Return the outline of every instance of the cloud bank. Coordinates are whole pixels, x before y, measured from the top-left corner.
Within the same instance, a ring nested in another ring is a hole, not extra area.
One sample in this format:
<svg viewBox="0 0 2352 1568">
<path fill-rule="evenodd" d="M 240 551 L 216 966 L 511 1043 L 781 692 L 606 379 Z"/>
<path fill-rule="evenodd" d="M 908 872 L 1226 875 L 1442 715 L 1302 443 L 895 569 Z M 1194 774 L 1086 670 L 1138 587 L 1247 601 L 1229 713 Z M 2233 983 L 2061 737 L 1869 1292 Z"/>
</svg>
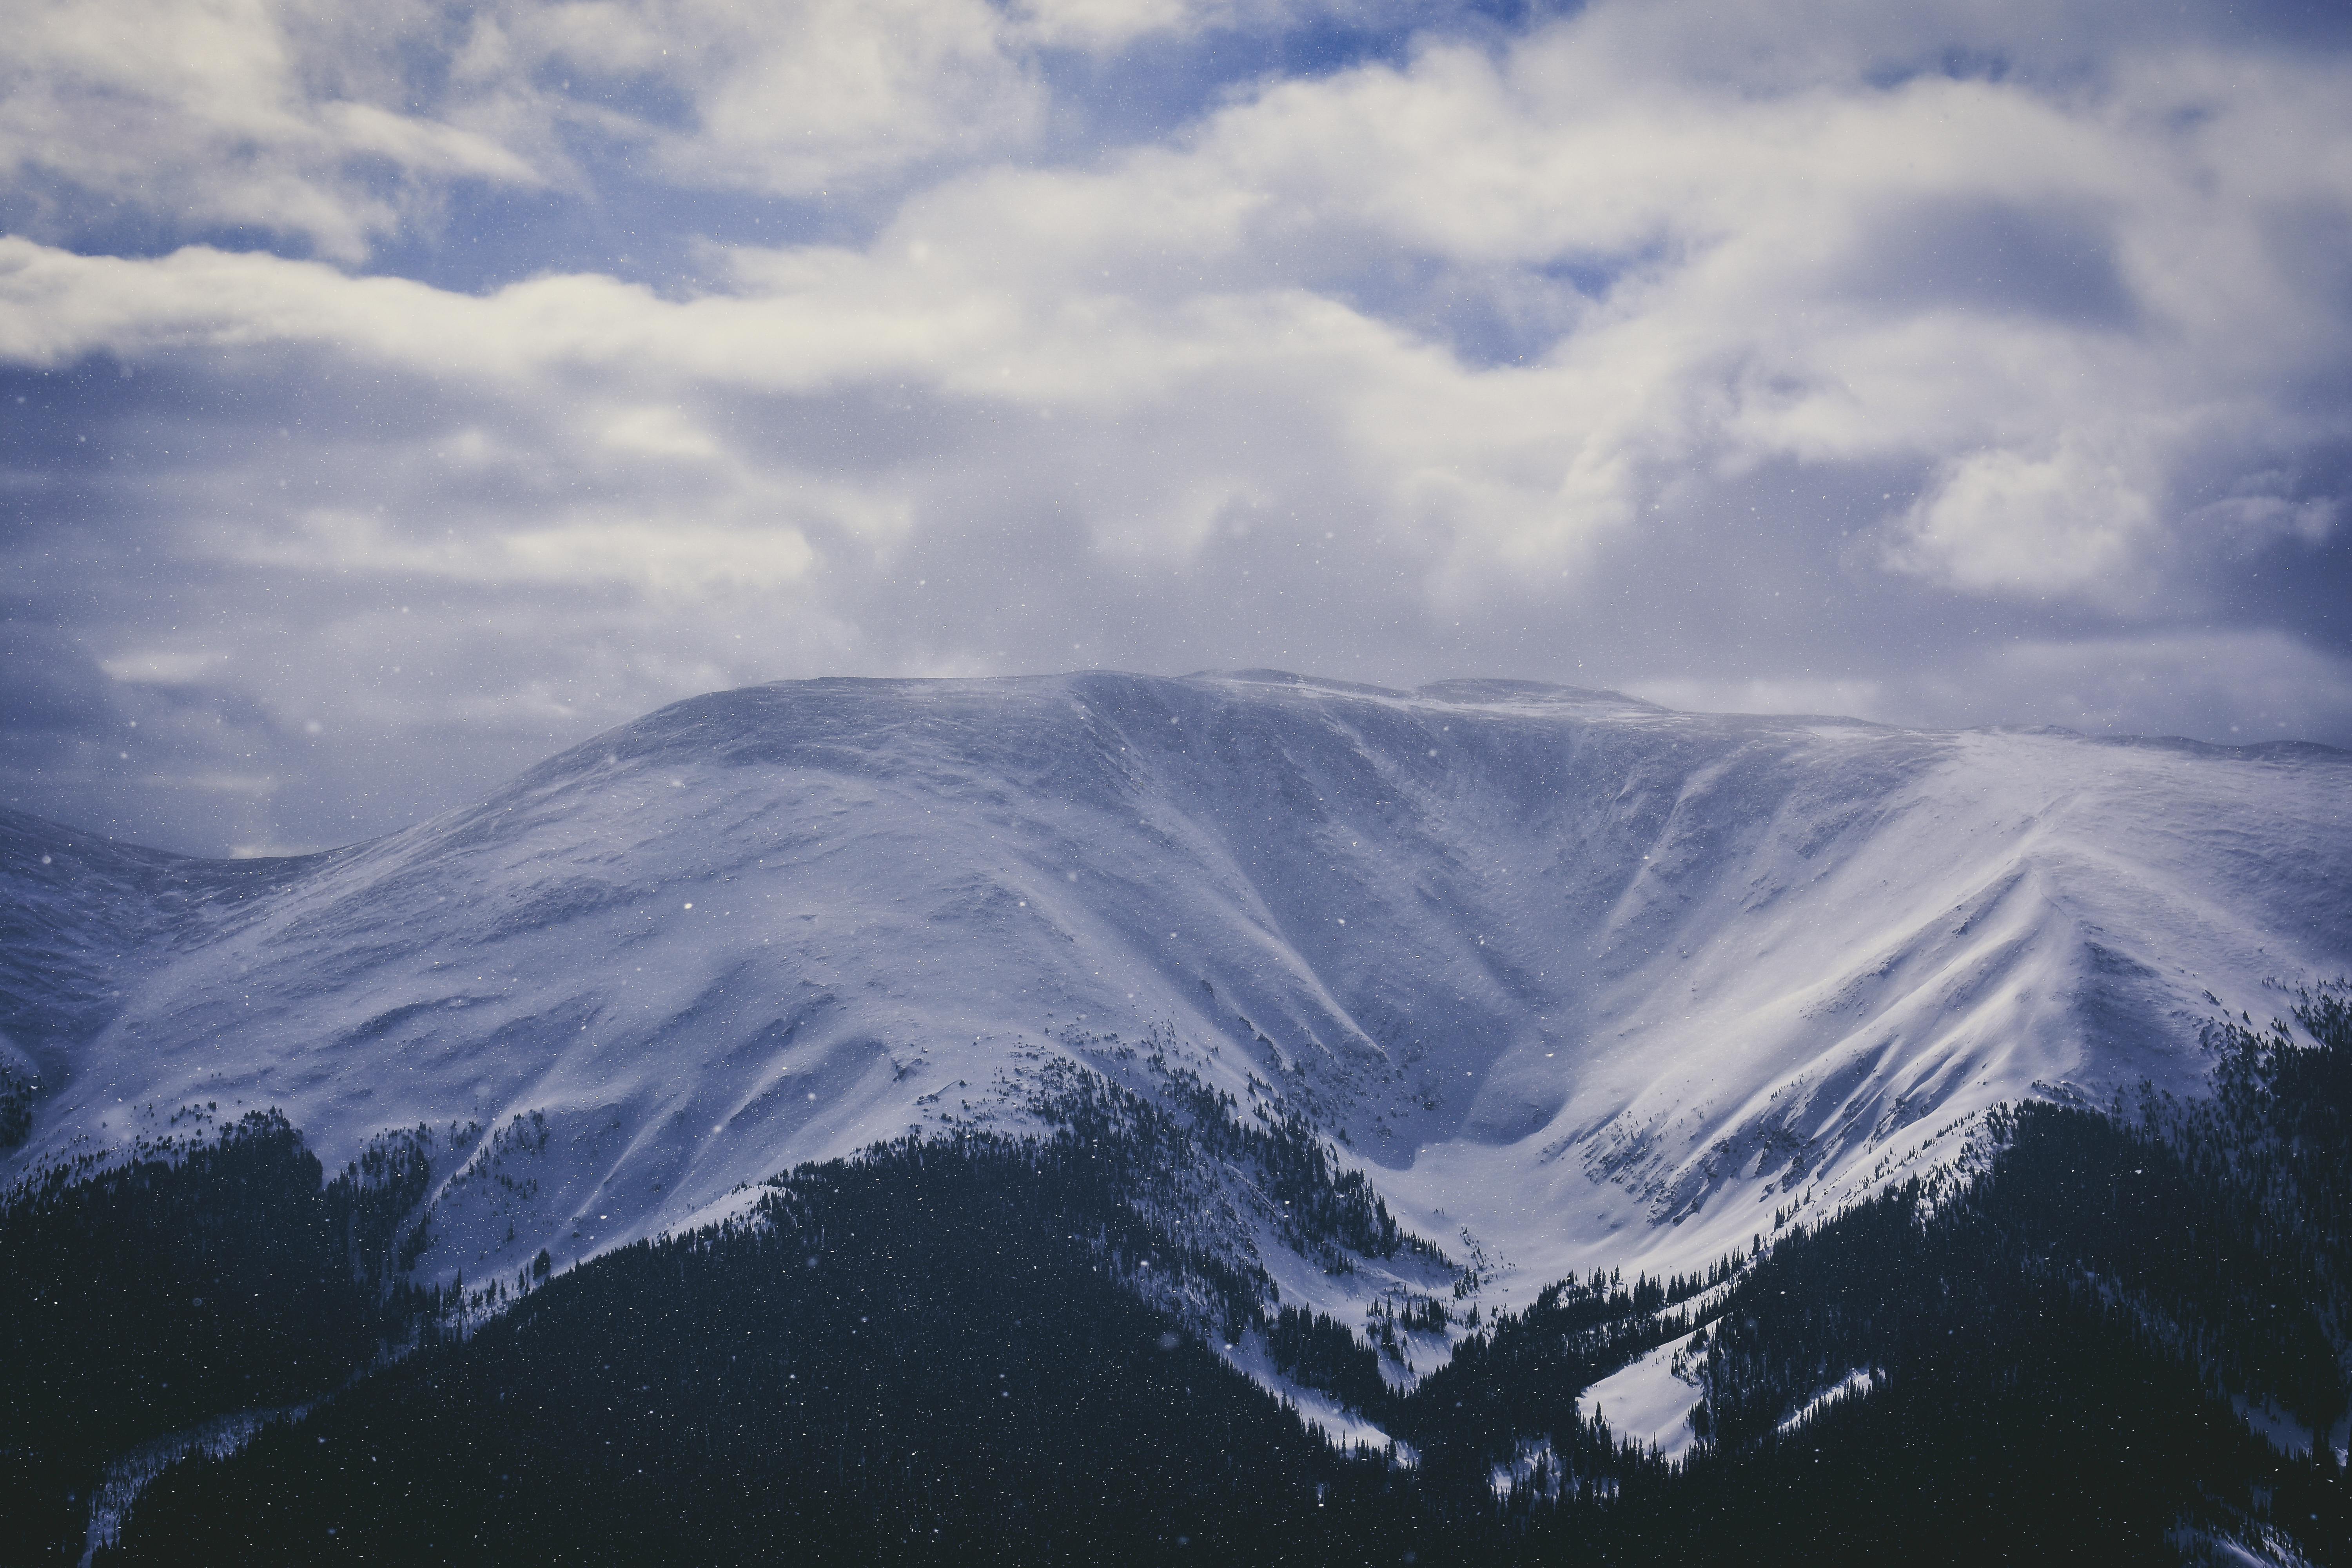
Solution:
<svg viewBox="0 0 2352 1568">
<path fill-rule="evenodd" d="M 348 8 L 90 1 L 26 7 L 32 42 L 0 68 L 0 494 L 5 497 L 0 802 L 152 841 L 215 852 L 342 842 L 456 802 L 543 752 L 692 690 L 788 676 L 1275 666 L 1398 685 L 1488 672 L 1616 687 L 1685 706 L 1835 710 L 1911 723 L 2046 722 L 2229 740 L 2352 740 L 2344 506 L 2352 449 L 2352 49 L 2321 15 L 2095 5 L 1595 5 L 1564 14 L 1147 0 L 753 5 L 712 1 Z"/>
</svg>

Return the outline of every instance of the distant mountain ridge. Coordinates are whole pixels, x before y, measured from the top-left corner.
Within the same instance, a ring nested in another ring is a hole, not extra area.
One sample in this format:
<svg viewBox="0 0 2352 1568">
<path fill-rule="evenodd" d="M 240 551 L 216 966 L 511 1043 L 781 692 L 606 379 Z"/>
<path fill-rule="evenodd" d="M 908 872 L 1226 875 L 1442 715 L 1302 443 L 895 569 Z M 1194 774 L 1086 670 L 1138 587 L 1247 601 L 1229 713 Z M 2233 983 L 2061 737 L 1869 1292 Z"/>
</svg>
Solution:
<svg viewBox="0 0 2352 1568">
<path fill-rule="evenodd" d="M 2352 968 L 2352 758 L 2317 747 L 2216 748 L 2018 731 L 1916 732 L 1836 719 L 1688 715 L 1613 694 L 1497 681 L 1454 681 L 1406 693 L 1258 671 L 1169 679 L 1101 673 L 1008 680 L 786 682 L 679 702 L 543 763 L 478 805 L 373 842 L 280 862 L 195 862 L 0 815 L 0 1016 L 26 1133 L 0 1177 L 163 1133 L 176 1113 L 280 1109 L 333 1170 L 384 1132 L 439 1129 L 421 1279 L 511 1275 L 544 1246 L 566 1259 L 729 1211 L 743 1183 L 908 1132 L 1024 1124 L 1047 1063 L 1064 1060 L 1154 1095 L 1151 1056 L 1251 1110 L 1306 1116 L 1361 1168 L 1402 1224 L 1468 1263 L 1493 1305 L 1600 1265 L 1680 1270 L 1944 1156 L 1960 1122 L 1992 1103 L 2202 1082 L 2199 1027 L 2219 1011 L 2278 1012 L 2277 989 Z M 1289 1298 L 1360 1322 L 1382 1278 L 1331 1274 L 1263 1237 L 1244 1237 Z"/>
</svg>

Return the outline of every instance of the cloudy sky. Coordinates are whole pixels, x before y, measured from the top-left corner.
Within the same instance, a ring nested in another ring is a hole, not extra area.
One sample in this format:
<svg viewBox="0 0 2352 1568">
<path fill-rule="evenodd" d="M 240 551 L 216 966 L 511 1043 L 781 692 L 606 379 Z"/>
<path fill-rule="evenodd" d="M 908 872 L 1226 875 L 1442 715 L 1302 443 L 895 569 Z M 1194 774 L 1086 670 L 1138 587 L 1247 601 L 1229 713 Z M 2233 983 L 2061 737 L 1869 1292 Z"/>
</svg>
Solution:
<svg viewBox="0 0 2352 1568">
<path fill-rule="evenodd" d="M 1444 6 L 1375 0 L 0 0 L 0 804 L 173 848 L 246 853 L 346 842 L 465 800 L 543 753 L 685 694 L 782 677 L 1277 667 L 1390 685 L 1493 674 L 1619 688 L 1677 705 L 2352 744 L 2352 14 L 2339 5 L 1841 0 Z"/>
</svg>

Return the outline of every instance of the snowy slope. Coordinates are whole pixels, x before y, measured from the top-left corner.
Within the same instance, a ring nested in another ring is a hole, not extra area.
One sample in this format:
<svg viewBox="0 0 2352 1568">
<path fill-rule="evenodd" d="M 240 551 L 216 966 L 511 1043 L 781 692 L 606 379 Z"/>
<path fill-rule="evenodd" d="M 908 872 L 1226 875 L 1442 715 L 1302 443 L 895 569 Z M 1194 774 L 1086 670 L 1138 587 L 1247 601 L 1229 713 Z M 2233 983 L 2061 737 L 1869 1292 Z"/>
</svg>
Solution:
<svg viewBox="0 0 2352 1568">
<path fill-rule="evenodd" d="M 684 701 L 545 763 L 480 805 L 378 841 L 296 860 L 225 865 L 134 851 L 23 817 L 0 817 L 0 1022 L 43 1083 L 30 1137 L 0 1175 L 159 1131 L 185 1105 L 280 1106 L 332 1166 L 386 1128 L 476 1124 L 496 1135 L 440 1193 L 427 1272 L 481 1277 L 549 1246 L 565 1258 L 717 1211 L 742 1182 L 956 1116 L 1006 1120 L 1046 1058 L 1067 1055 L 1150 1087 L 1119 1051 L 1159 1026 L 1174 1058 L 1247 1100 L 1253 1075 L 1345 1137 L 1402 1219 L 1490 1273 L 1489 1303 L 1515 1302 L 1572 1268 L 1685 1268 L 1769 1229 L 1777 1205 L 1836 1197 L 1949 1148 L 1955 1121 L 1998 1100 L 2197 1081 L 2205 994 L 2266 1018 L 2285 984 L 2352 970 L 2352 758 L 2316 747 L 2231 750 L 2028 731 L 1911 732 L 1839 720 L 1684 715 L 1611 694 L 1484 681 L 1399 693 L 1262 674 L 1166 679 L 1105 674 L 998 681 L 811 681 Z M 1285 1291 L 1360 1321 L 1365 1282 L 1269 1257 Z"/>
</svg>

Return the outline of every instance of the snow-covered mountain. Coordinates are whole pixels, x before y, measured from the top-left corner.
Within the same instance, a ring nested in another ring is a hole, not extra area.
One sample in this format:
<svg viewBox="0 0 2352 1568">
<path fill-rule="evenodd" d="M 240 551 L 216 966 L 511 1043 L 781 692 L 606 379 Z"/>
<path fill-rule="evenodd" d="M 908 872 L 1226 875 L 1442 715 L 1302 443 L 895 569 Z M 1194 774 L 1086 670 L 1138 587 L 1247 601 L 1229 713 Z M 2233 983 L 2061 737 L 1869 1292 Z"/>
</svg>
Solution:
<svg viewBox="0 0 2352 1568">
<path fill-rule="evenodd" d="M 1684 1268 L 1771 1229 L 1776 1208 L 1837 1198 L 1951 1152 L 1961 1119 L 1998 1100 L 2197 1084 L 2200 1025 L 2223 1008 L 2267 1018 L 2285 986 L 2352 968 L 2352 757 L 2315 746 L 2234 749 L 2020 731 L 1916 732 L 1834 719 L 1685 715 L 1612 694 L 1505 682 L 1454 682 L 1404 693 L 1257 672 L 1169 679 L 1108 674 L 988 681 L 817 680 L 683 701 L 547 762 L 479 805 L 373 842 L 294 860 L 205 863 L 120 846 L 24 816 L 0 816 L 0 1022 L 31 1121 L 0 1177 L 265 1106 L 280 1107 L 332 1168 L 387 1129 L 442 1129 L 428 1277 L 508 1271 L 546 1245 L 565 1259 L 724 1210 L 740 1184 L 913 1130 L 992 1120 L 1008 1127 L 1056 1058 L 1153 1091 L 1152 1051 L 1251 1105 L 1278 1097 L 1342 1140 L 1402 1222 L 1486 1269 L 1497 1305 L 1575 1268 Z M 1376 1281 L 1268 1257 L 1286 1291 L 1356 1321 Z"/>
</svg>

